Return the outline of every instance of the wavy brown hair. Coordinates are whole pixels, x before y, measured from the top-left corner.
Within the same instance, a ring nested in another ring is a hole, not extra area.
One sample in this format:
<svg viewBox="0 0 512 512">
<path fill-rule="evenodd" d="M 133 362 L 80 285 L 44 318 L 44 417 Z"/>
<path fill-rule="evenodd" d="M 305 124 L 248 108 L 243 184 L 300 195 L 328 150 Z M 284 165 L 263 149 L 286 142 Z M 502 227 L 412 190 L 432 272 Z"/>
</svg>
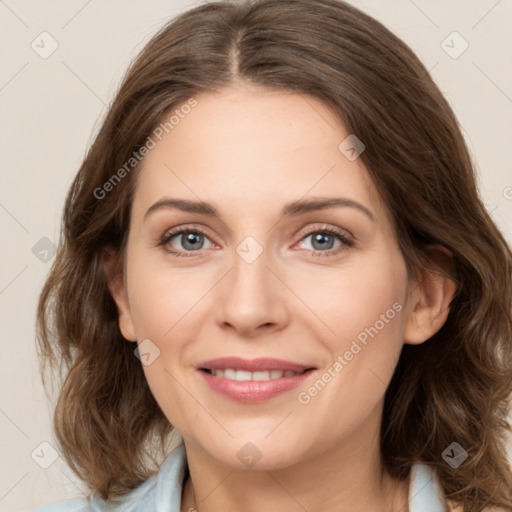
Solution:
<svg viewBox="0 0 512 512">
<path fill-rule="evenodd" d="M 505 435 L 512 428 L 507 420 L 512 390 L 512 252 L 488 214 L 478 194 L 472 161 L 457 121 L 448 103 L 414 52 L 382 24 L 345 2 L 334 0 L 259 0 L 242 2 L 211 2 L 191 9 L 170 21 L 154 36 L 131 65 L 68 192 L 58 253 L 40 296 L 37 315 L 37 339 L 44 385 L 47 366 L 59 370 L 59 394 L 54 415 L 54 427 L 63 457 L 94 494 L 113 502 L 148 478 L 166 454 L 167 441 L 174 430 L 152 396 L 139 360 L 120 333 L 116 306 L 109 292 L 102 258 L 109 247 L 123 257 L 130 221 L 130 209 L 140 164 L 112 187 L 106 197 L 99 198 L 98 190 L 144 145 L 156 126 L 172 111 L 201 92 L 218 90 L 240 80 L 275 89 L 310 95 L 324 102 L 367 147 L 360 156 L 391 213 L 397 237 L 410 274 L 416 276 L 429 264 L 429 245 L 440 244 L 452 252 L 457 288 L 446 323 L 433 337 L 419 346 L 405 345 L 385 397 L 381 434 L 381 451 L 386 470 L 395 478 L 407 478 L 413 463 L 420 461 L 435 469 L 447 499 L 470 512 L 478 512 L 489 505 L 512 510 L 512 471 L 506 456 Z M 442 459 L 442 452 L 455 441 L 469 453 L 466 461 L 454 470 Z"/>
</svg>

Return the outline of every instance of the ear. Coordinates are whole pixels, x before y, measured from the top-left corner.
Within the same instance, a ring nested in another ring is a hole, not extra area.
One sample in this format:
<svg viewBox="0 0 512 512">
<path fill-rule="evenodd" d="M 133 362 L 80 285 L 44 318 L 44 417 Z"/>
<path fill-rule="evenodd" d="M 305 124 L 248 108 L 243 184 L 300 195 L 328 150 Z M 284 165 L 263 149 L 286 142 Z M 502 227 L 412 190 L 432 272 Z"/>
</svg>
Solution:
<svg viewBox="0 0 512 512">
<path fill-rule="evenodd" d="M 404 343 L 411 344 L 420 344 L 427 340 L 440 330 L 446 321 L 449 313 L 449 305 L 457 289 L 457 285 L 453 278 L 454 272 L 453 254 L 447 249 L 440 245 L 431 245 L 428 250 L 430 261 L 436 264 L 436 268 L 431 268 L 423 271 L 414 288 L 410 293 L 409 301 L 410 307 L 404 333 Z"/>
<path fill-rule="evenodd" d="M 118 260 L 118 255 L 113 249 L 106 249 L 103 254 L 103 266 L 107 280 L 109 291 L 116 304 L 118 313 L 119 328 L 123 337 L 129 341 L 136 341 L 134 325 L 129 303 L 126 284 L 124 278 L 124 274 L 122 266 Z"/>
</svg>

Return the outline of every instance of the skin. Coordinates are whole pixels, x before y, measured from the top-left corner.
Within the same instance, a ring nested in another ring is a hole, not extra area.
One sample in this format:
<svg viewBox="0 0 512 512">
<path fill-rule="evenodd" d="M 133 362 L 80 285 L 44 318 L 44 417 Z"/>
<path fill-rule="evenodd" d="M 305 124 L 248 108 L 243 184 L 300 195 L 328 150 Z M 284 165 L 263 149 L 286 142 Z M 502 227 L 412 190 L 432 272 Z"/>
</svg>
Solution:
<svg viewBox="0 0 512 512">
<path fill-rule="evenodd" d="M 144 371 L 150 388 L 165 415 L 183 436 L 191 477 L 186 481 L 182 496 L 181 512 L 193 507 L 195 493 L 198 511 L 357 511 L 408 510 L 408 480 L 397 482 L 384 472 L 379 453 L 379 435 L 385 391 L 394 372 L 403 343 L 421 344 L 444 324 L 456 284 L 439 274 L 425 275 L 418 284 L 410 279 L 387 210 L 360 159 L 349 161 L 337 147 L 349 134 L 328 107 L 312 97 L 237 82 L 219 91 L 197 94 L 198 105 L 145 157 L 133 201 L 124 275 L 111 276 L 111 260 L 105 262 L 111 293 L 117 303 L 121 333 L 129 341 L 150 339 L 161 353 Z M 219 395 L 208 387 L 195 369 L 199 361 L 226 356 L 282 358 L 318 368 L 302 386 L 259 404 L 244 404 Z M 298 393 L 308 389 L 348 349 L 359 333 L 374 324 L 396 302 L 403 307 L 325 387 L 306 404 L 299 403 Z M 373 221 L 358 209 L 346 206 L 310 212 L 291 218 L 279 217 L 284 203 L 313 197 L 345 197 L 364 205 L 373 214 Z M 164 196 L 213 203 L 223 219 L 164 207 L 143 218 L 149 207 Z M 202 228 L 208 234 L 191 249 L 179 234 L 166 247 L 192 256 L 179 258 L 156 244 L 172 228 L 182 226 Z M 351 248 L 336 238 L 321 247 L 313 244 L 313 235 L 326 227 L 338 229 L 353 242 Z M 235 250 L 250 235 L 264 251 L 250 264 Z M 254 467 L 245 467 L 236 454 L 250 441 L 262 455 Z M 441 250 L 433 248 L 432 255 L 441 259 Z"/>
</svg>

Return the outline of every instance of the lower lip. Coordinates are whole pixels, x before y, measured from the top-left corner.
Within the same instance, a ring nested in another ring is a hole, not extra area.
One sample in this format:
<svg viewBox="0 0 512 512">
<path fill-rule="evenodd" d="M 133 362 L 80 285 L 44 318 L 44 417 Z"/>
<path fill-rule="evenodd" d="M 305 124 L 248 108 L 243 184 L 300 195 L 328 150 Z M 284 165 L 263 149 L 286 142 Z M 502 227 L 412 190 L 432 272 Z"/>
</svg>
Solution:
<svg viewBox="0 0 512 512">
<path fill-rule="evenodd" d="M 290 377 L 285 377 L 263 381 L 238 381 L 214 376 L 202 370 L 198 370 L 209 386 L 215 391 L 223 395 L 241 402 L 248 403 L 256 403 L 264 401 L 297 387 L 316 370 L 312 369 L 298 375 Z"/>
</svg>

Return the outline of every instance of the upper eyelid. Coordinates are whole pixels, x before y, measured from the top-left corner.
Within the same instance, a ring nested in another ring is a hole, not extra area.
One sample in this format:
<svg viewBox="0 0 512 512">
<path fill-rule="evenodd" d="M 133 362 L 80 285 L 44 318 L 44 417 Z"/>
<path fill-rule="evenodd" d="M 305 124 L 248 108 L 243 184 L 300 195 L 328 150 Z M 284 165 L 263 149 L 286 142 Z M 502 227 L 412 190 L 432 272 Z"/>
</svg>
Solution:
<svg viewBox="0 0 512 512">
<path fill-rule="evenodd" d="M 354 239 L 354 235 L 350 231 L 345 228 L 337 227 L 324 223 L 315 223 L 314 225 L 302 229 L 298 231 L 297 235 L 302 237 L 311 235 L 312 233 L 326 231 L 332 231 L 334 235 L 343 236 L 347 238 Z"/>
</svg>

